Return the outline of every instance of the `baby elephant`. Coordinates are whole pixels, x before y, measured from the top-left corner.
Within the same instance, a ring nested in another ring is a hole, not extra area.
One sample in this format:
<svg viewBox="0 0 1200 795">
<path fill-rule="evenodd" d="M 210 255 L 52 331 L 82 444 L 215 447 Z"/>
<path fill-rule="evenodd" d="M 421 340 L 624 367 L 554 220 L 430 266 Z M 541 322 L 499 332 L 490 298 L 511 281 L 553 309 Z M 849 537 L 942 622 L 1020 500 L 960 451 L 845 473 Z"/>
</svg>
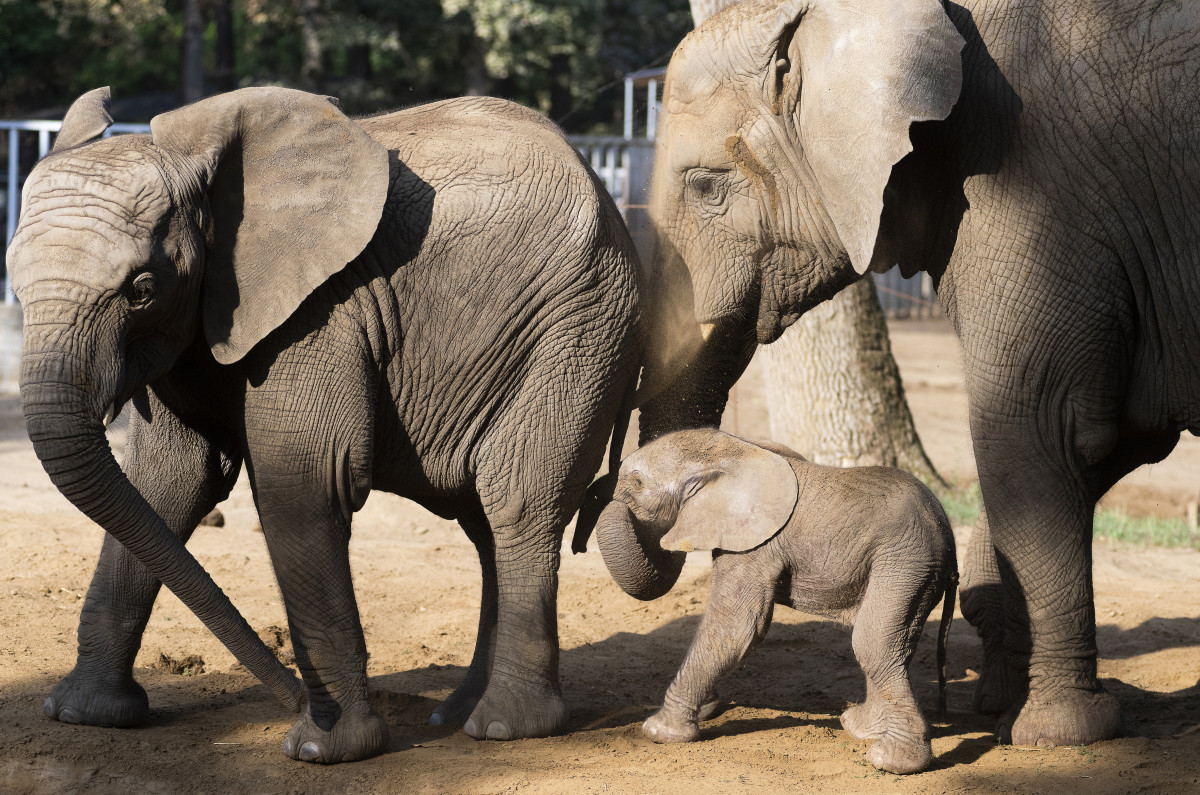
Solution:
<svg viewBox="0 0 1200 795">
<path fill-rule="evenodd" d="M 698 737 L 697 721 L 712 710 L 717 684 L 767 632 L 775 602 L 853 624 L 853 651 L 867 677 L 866 701 L 844 711 L 840 723 L 854 738 L 874 740 L 866 756 L 875 767 L 898 774 L 922 771 L 932 760 L 928 726 L 912 694 L 907 672 L 926 619 L 940 597 L 945 597 L 938 641 L 939 709 L 945 710 L 945 648 L 957 585 L 956 554 L 949 522 L 936 497 L 912 475 L 885 467 L 840 468 L 816 465 L 781 445 L 750 442 L 709 428 L 669 434 L 643 447 L 622 463 L 613 496 L 595 524 L 599 545 L 610 572 L 627 593 L 641 599 L 658 598 L 675 583 L 687 551 L 713 550 L 711 598 L 691 647 L 658 712 L 645 721 L 643 732 L 657 742 L 688 742 Z"/>
</svg>

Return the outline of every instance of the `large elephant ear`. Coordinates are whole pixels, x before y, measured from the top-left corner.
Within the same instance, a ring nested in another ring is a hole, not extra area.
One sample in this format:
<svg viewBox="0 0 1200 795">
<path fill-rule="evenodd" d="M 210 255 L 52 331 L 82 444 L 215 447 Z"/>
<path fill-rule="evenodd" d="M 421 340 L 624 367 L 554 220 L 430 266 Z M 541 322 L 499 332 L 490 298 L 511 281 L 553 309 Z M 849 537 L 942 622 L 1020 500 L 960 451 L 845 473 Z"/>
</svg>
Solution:
<svg viewBox="0 0 1200 795">
<path fill-rule="evenodd" d="M 51 150 L 53 154 L 88 142 L 102 135 L 114 122 L 110 112 L 110 87 L 102 87 L 83 94 L 71 105 L 64 117 L 59 133 Z"/>
<path fill-rule="evenodd" d="M 884 200 L 884 192 L 893 166 L 913 149 L 908 133 L 913 122 L 946 119 L 957 101 L 962 83 L 961 50 L 966 43 L 949 19 L 941 0 L 798 0 L 767 12 L 764 19 L 776 48 L 768 54 L 766 89 L 772 110 L 790 119 L 798 133 L 803 152 L 814 174 L 823 203 L 858 274 L 865 273 L 872 261 Z"/>
<path fill-rule="evenodd" d="M 662 548 L 669 551 L 720 550 L 736 552 L 752 549 L 771 539 L 785 526 L 795 510 L 798 498 L 798 485 L 794 471 L 783 456 L 738 439 L 738 455 L 724 457 L 697 477 L 687 490 L 691 496 L 685 496 L 674 526 L 660 541 Z"/>
<path fill-rule="evenodd" d="M 341 112 L 329 98 L 283 88 L 249 88 L 216 96 L 152 119 L 151 130 L 154 144 L 194 160 L 209 180 L 209 201 L 213 222 L 213 240 L 206 253 L 202 307 L 204 331 L 214 357 L 223 364 L 235 362 L 286 320 L 311 292 L 359 255 L 374 236 L 387 196 L 389 181 L 389 152 Z"/>
</svg>

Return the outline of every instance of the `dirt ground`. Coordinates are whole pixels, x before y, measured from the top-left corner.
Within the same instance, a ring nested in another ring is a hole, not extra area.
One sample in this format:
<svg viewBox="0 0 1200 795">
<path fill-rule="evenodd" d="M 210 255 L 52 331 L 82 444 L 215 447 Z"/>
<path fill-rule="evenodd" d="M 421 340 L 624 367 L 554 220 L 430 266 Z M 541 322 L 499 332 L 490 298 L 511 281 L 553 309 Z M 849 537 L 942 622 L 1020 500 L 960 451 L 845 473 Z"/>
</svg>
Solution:
<svg viewBox="0 0 1200 795">
<path fill-rule="evenodd" d="M 878 773 L 862 760 L 866 744 L 851 740 L 837 723 L 840 710 L 863 695 L 863 680 L 851 654 L 848 629 L 781 607 L 767 639 L 721 689 L 730 707 L 702 728 L 701 741 L 683 746 L 658 746 L 641 737 L 640 722 L 656 708 L 690 641 L 706 598 L 710 562 L 692 555 L 677 588 L 657 602 L 640 603 L 624 595 L 607 576 L 597 551 L 574 557 L 564 548 L 559 607 L 564 691 L 573 712 L 567 734 L 554 738 L 487 743 L 425 724 L 433 708 L 458 682 L 472 653 L 480 579 L 474 551 L 459 528 L 391 495 L 374 494 L 356 519 L 351 556 L 369 650 L 373 701 L 392 726 L 390 752 L 367 761 L 328 768 L 291 762 L 278 751 L 291 718 L 172 595 L 159 597 L 135 672 L 151 696 L 152 717 L 146 726 L 126 730 L 70 726 L 43 718 L 41 702 L 73 664 L 77 616 L 102 535 L 54 491 L 30 450 L 15 396 L 0 398 L 0 792 L 430 792 L 434 793 L 749 792 L 1200 792 L 1200 553 L 1095 544 L 1095 570 L 1101 677 L 1124 705 L 1126 737 L 1084 748 L 1035 749 L 997 746 L 991 720 L 968 711 L 980 646 L 971 628 L 959 619 L 950 634 L 950 714 L 934 724 L 934 766 L 908 778 Z M 894 323 L 893 341 L 919 431 L 936 466 L 961 481 L 973 476 L 956 342 L 945 323 Z M 223 506 L 226 527 L 200 529 L 190 546 L 256 629 L 287 625 L 245 482 Z M 1179 516 L 1196 497 L 1200 443 L 1188 437 L 1168 461 L 1128 478 L 1108 499 L 1133 511 Z M 745 435 L 766 434 L 759 376 L 753 368 L 741 385 L 727 423 Z M 914 664 L 917 697 L 932 709 L 935 697 L 934 634 L 929 631 Z M 961 545 L 970 529 L 957 529 Z"/>
</svg>

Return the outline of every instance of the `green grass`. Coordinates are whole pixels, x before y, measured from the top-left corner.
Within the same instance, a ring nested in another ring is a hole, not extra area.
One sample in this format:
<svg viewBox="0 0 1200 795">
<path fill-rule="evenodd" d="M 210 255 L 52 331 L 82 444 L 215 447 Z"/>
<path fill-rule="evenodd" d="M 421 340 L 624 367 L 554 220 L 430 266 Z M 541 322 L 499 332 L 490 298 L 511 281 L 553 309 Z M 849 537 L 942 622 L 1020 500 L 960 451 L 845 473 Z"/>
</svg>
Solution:
<svg viewBox="0 0 1200 795">
<path fill-rule="evenodd" d="M 1094 519 L 1094 537 L 1124 543 L 1145 546 L 1182 547 L 1200 550 L 1200 532 L 1192 528 L 1183 519 L 1127 516 L 1122 510 L 1108 508 L 1097 508 Z M 969 485 L 952 488 L 948 490 L 935 490 L 952 523 L 956 525 L 974 525 L 978 518 L 981 502 L 978 482 Z"/>
</svg>

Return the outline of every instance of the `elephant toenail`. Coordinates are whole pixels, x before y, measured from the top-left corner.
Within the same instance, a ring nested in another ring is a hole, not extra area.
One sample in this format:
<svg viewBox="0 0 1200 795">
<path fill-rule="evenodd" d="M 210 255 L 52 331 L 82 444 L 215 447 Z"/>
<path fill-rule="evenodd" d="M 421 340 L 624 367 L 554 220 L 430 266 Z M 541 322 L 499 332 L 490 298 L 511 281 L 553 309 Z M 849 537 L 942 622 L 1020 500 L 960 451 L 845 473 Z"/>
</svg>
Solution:
<svg viewBox="0 0 1200 795">
<path fill-rule="evenodd" d="M 58 713 L 58 720 L 71 724 L 77 724 L 81 723 L 80 717 L 74 710 L 67 708 Z"/>
<path fill-rule="evenodd" d="M 48 697 L 44 702 L 43 707 L 44 714 L 48 717 L 53 718 L 55 717 L 55 703 L 52 697 Z"/>
<path fill-rule="evenodd" d="M 283 754 L 294 758 L 294 739 L 289 735 L 284 739 L 281 750 Z"/>
<path fill-rule="evenodd" d="M 510 732 L 507 726 L 501 722 L 497 721 L 493 721 L 488 726 L 486 736 L 488 739 L 499 740 L 507 740 L 511 737 Z"/>
<path fill-rule="evenodd" d="M 475 719 L 471 716 L 466 722 L 463 727 L 463 731 L 470 736 L 477 738 L 479 737 L 478 731 L 477 731 Z"/>
<path fill-rule="evenodd" d="M 303 744 L 300 748 L 298 758 L 302 761 L 310 762 L 318 759 L 321 755 L 320 749 L 315 742 L 310 741 Z"/>
<path fill-rule="evenodd" d="M 435 727 L 442 726 L 444 721 L 443 717 L 440 712 L 435 711 L 430 717 L 429 721 L 429 725 Z"/>
</svg>

